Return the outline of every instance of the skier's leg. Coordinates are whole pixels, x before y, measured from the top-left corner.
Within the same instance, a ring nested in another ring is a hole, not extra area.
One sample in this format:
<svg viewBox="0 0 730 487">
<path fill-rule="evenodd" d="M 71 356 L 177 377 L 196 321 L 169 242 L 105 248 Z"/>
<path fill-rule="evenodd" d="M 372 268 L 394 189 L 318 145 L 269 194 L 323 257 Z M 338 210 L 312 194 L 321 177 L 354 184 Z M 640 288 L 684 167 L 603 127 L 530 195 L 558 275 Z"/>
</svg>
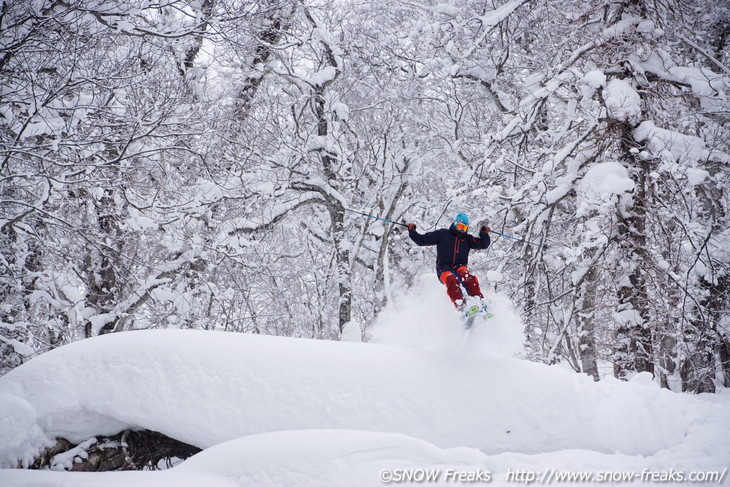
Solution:
<svg viewBox="0 0 730 487">
<path fill-rule="evenodd" d="M 486 318 L 490 318 L 493 316 L 489 311 L 488 305 L 481 291 L 478 279 L 476 276 L 470 273 L 467 267 L 463 266 L 456 270 L 461 278 L 461 280 L 470 296 L 478 297 L 481 309 L 483 313 L 486 313 Z"/>
<path fill-rule="evenodd" d="M 469 295 L 477 297 L 483 297 L 482 291 L 481 291 L 478 278 L 475 275 L 471 274 L 466 266 L 462 266 L 457 269 L 457 272 L 461 280 Z"/>
<path fill-rule="evenodd" d="M 449 297 L 456 307 L 463 304 L 463 295 L 460 288 L 457 276 L 453 272 L 449 271 L 444 271 L 439 278 L 441 282 L 445 285 L 447 289 L 447 293 Z"/>
</svg>

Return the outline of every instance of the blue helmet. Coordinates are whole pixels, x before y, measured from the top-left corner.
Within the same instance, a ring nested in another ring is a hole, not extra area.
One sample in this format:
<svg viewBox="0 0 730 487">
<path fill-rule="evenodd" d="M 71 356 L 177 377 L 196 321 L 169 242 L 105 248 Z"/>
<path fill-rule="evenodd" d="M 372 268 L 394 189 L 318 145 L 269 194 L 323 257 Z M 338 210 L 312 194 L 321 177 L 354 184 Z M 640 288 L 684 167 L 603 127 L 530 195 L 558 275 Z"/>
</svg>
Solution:
<svg viewBox="0 0 730 487">
<path fill-rule="evenodd" d="M 462 212 L 459 212 L 456 216 L 455 218 L 454 225 L 456 225 L 460 223 L 468 226 L 469 224 L 469 218 L 467 214 Z"/>
</svg>

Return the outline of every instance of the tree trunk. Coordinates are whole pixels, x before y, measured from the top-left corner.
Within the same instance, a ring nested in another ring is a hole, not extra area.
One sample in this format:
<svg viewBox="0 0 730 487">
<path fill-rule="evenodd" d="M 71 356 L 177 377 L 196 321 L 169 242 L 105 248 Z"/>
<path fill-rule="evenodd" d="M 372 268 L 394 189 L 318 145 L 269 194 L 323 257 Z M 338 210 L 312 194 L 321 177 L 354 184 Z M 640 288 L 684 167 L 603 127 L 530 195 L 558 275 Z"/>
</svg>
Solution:
<svg viewBox="0 0 730 487">
<path fill-rule="evenodd" d="M 578 298 L 579 302 L 577 319 L 578 323 L 579 353 L 582 371 L 592 377 L 596 382 L 600 379 L 597 362 L 597 356 L 595 344 L 595 295 L 597 287 L 597 272 L 594 264 L 591 266 L 584 276 L 584 280 L 581 285 Z"/>
<path fill-rule="evenodd" d="M 720 361 L 722 373 L 722 379 L 724 387 L 730 387 L 730 337 L 726 336 L 723 336 L 720 338 L 720 342 L 718 346 L 718 354 Z"/>
<path fill-rule="evenodd" d="M 614 373 L 617 378 L 628 379 L 633 373 L 648 372 L 654 373 L 653 348 L 653 337 L 649 318 L 647 285 L 644 274 L 644 267 L 649 260 L 646 253 L 647 186 L 647 179 L 650 169 L 648 162 L 635 157 L 631 150 L 635 145 L 630 132 L 631 128 L 627 123 L 621 123 L 620 127 L 621 133 L 621 141 L 628 167 L 629 174 L 635 184 L 631 207 L 619 207 L 618 218 L 619 263 L 618 310 L 623 318 L 616 331 L 617 346 L 614 364 Z"/>
<path fill-rule="evenodd" d="M 700 283 L 705 292 L 706 298 L 701 301 L 696 312 L 697 318 L 688 324 L 685 335 L 688 350 L 685 359 L 681 365 L 681 372 L 683 391 L 699 393 L 708 392 L 715 392 L 715 379 L 719 370 L 718 381 L 727 385 L 730 379 L 730 364 L 728 360 L 727 338 L 719 333 L 722 316 L 728 305 L 728 296 L 730 280 L 727 276 L 722 276 L 713 283 L 702 277 Z"/>
<path fill-rule="evenodd" d="M 351 272 L 349 243 L 345 234 L 344 227 L 344 210 L 340 205 L 331 210 L 332 222 L 334 237 L 336 264 L 336 280 L 338 284 L 339 297 L 338 302 L 338 321 L 340 335 L 346 326 L 351 320 L 352 310 L 352 293 Z"/>
<path fill-rule="evenodd" d="M 113 191 L 107 188 L 98 202 L 93 202 L 93 196 L 87 195 L 93 204 L 101 242 L 96 242 L 96 248 L 85 257 L 86 281 L 88 287 L 87 302 L 98 314 L 110 313 L 120 301 L 120 284 L 117 273 L 118 264 L 114 254 L 118 253 L 117 244 L 121 236 L 121 232 L 118 226 L 115 214 L 116 210 Z M 114 331 L 112 327 L 105 326 L 98 330 L 94 330 L 91 324 L 87 322 L 85 326 L 85 337 L 92 337 L 97 331 L 100 335 Z"/>
<path fill-rule="evenodd" d="M 267 0 L 269 11 L 264 20 L 264 26 L 257 34 L 258 44 L 255 48 L 255 52 L 251 66 L 244 66 L 249 74 L 246 78 L 237 96 L 236 103 L 236 118 L 241 121 L 247 116 L 256 93 L 264 78 L 264 66 L 270 59 L 277 45 L 281 41 L 288 26 L 295 9 L 286 3 L 282 3 L 277 0 Z"/>
</svg>

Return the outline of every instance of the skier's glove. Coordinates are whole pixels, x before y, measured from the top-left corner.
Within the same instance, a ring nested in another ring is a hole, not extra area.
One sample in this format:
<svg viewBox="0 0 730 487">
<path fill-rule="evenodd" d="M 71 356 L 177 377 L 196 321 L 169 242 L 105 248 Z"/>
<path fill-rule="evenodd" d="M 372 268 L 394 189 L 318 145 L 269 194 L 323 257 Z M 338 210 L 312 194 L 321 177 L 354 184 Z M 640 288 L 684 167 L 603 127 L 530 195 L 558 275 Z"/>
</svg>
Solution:
<svg viewBox="0 0 730 487">
<path fill-rule="evenodd" d="M 490 227 L 486 225 L 485 225 L 481 227 L 480 233 L 488 233 L 492 231 Z"/>
<path fill-rule="evenodd" d="M 409 231 L 415 231 L 416 229 L 416 224 L 414 223 L 407 223 L 406 226 Z"/>
</svg>

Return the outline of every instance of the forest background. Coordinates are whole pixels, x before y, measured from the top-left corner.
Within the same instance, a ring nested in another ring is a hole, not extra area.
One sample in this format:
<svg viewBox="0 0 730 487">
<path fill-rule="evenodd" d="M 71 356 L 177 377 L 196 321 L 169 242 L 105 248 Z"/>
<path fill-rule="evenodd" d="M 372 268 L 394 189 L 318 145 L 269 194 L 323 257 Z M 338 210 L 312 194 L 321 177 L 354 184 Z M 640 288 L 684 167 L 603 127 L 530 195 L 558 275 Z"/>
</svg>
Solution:
<svg viewBox="0 0 730 487">
<path fill-rule="evenodd" d="M 729 220 L 730 4 L 700 0 L 454 0 L 450 2 L 328 0 L 118 0 L 5 0 L 0 17 L 0 374 L 45 351 L 87 337 L 124 330 L 175 327 L 332 339 L 353 334 L 367 340 L 374 318 L 421 274 L 432 272 L 434 254 L 413 246 L 403 228 L 348 212 L 354 209 L 399 222 L 414 221 L 421 232 L 447 226 L 457 211 L 467 211 L 476 224 L 535 243 L 530 246 L 494 235 L 491 249 L 474 255 L 471 265 L 486 287 L 508 296 L 525 321 L 527 358 L 548 363 L 562 362 L 599 380 L 605 363 L 622 379 L 647 370 L 673 391 L 709 392 L 730 384 L 730 232 Z"/>
</svg>

